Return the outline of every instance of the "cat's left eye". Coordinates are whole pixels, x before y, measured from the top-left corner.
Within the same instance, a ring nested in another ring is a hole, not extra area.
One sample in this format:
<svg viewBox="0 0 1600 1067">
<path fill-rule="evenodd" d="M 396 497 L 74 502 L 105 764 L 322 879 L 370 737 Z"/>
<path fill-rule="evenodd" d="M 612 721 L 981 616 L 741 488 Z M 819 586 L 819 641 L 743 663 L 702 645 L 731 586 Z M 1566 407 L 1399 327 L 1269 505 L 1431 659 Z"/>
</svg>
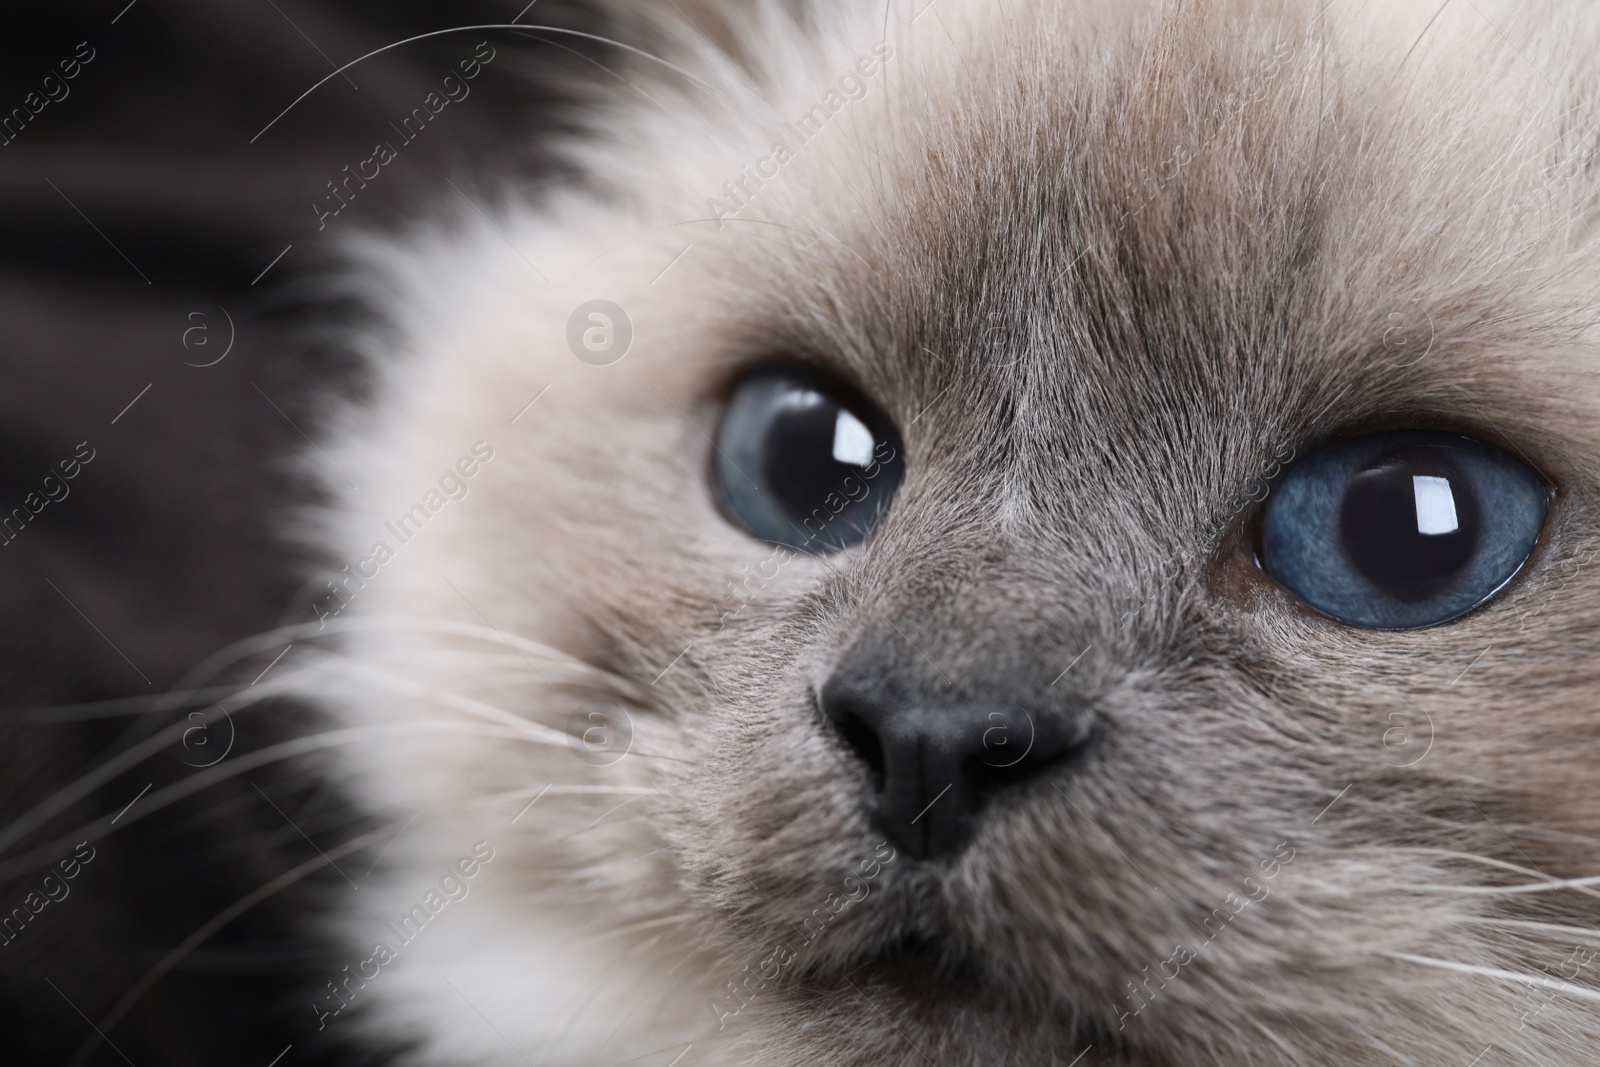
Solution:
<svg viewBox="0 0 1600 1067">
<path fill-rule="evenodd" d="M 753 536 L 810 552 L 833 551 L 860 541 L 892 499 L 905 470 L 901 442 L 894 427 L 878 408 L 842 385 L 797 367 L 772 367 L 750 373 L 735 387 L 717 434 L 715 470 L 716 492 L 728 516 Z"/>
<path fill-rule="evenodd" d="M 1449 621 L 1493 597 L 1528 560 L 1543 528 L 1552 490 L 1540 475 L 1516 457 L 1473 438 L 1440 431 L 1416 430 L 1375 434 L 1343 441 L 1312 453 L 1288 469 L 1265 503 L 1261 523 L 1261 562 L 1266 571 L 1316 609 L 1345 623 L 1376 629 L 1409 629 Z"/>
</svg>

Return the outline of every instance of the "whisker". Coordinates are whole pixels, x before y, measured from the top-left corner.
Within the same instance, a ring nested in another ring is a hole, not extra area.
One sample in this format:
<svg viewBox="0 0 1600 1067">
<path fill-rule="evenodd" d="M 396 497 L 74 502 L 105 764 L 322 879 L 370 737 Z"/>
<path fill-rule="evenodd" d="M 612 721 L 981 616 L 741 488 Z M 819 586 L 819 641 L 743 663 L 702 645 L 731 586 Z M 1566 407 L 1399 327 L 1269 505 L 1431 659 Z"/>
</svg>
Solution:
<svg viewBox="0 0 1600 1067">
<path fill-rule="evenodd" d="M 663 980 L 669 977 L 709 944 L 712 939 L 712 935 L 708 930 L 679 961 L 661 975 Z"/>
<path fill-rule="evenodd" d="M 574 48 L 540 37 L 533 32 L 525 35 L 544 44 L 557 48 L 570 54 L 596 68 L 625 86 L 658 108 L 664 108 L 663 104 L 633 82 L 608 66 Z"/>
<path fill-rule="evenodd" d="M 27 834 L 99 787 L 154 754 L 181 740 L 184 733 L 193 727 L 193 721 L 184 720 L 150 737 L 117 755 L 20 815 L 0 832 L 0 854 Z M 290 686 L 299 675 L 286 675 L 255 690 L 244 690 L 229 699 L 234 701 L 233 712 L 278 694 Z"/>
<path fill-rule="evenodd" d="M 1426 884 L 1397 886 L 1405 890 L 1452 893 L 1464 895 L 1513 895 L 1570 890 L 1593 896 L 1600 896 L 1600 892 L 1593 887 L 1600 886 L 1600 876 L 1589 876 L 1563 879 L 1547 875 L 1540 871 L 1496 858 L 1452 850 L 1421 847 L 1386 848 L 1380 851 L 1391 853 L 1405 852 L 1438 856 L 1467 861 L 1543 880 L 1504 886 L 1461 886 Z"/>
<path fill-rule="evenodd" d="M 668 937 L 673 931 L 663 931 L 653 937 L 632 947 L 629 951 L 629 955 L 638 956 L 648 952 Z"/>
<path fill-rule="evenodd" d="M 636 749 L 630 749 L 627 754 L 627 758 L 635 760 L 653 760 L 678 763 L 694 766 L 700 766 L 696 761 L 682 757 L 673 756 Z"/>
<path fill-rule="evenodd" d="M 234 663 L 271 650 L 281 644 L 308 641 L 319 637 L 378 630 L 420 630 L 478 639 L 500 646 L 509 645 L 520 653 L 543 659 L 552 667 L 564 667 L 574 675 L 594 679 L 598 685 L 617 691 L 642 704 L 647 702 L 647 693 L 631 680 L 604 670 L 566 652 L 512 633 L 506 633 L 475 624 L 413 616 L 362 616 L 290 625 L 242 639 L 214 653 L 190 671 L 178 688 L 192 688 L 218 674 Z"/>
<path fill-rule="evenodd" d="M 32 724 L 48 724 L 84 721 L 138 713 L 153 709 L 162 702 L 171 701 L 166 707 L 174 709 L 212 703 L 230 696 L 242 689 L 243 685 L 229 685 L 129 697 L 67 705 L 44 706 L 25 709 L 21 716 L 22 721 Z"/>
<path fill-rule="evenodd" d="M 1419 884 L 1398 886 L 1399 889 L 1468 895 L 1491 896 L 1521 895 L 1569 890 L 1583 893 L 1590 896 L 1600 896 L 1600 891 L 1593 888 L 1600 885 L 1600 876 L 1589 876 L 1581 878 L 1563 879 L 1550 878 L 1547 882 L 1525 883 L 1503 886 L 1462 886 Z"/>
<path fill-rule="evenodd" d="M 636 786 L 566 785 L 553 785 L 545 787 L 520 789 L 483 795 L 484 800 L 511 800 L 543 794 L 552 795 L 643 795 L 657 792 L 653 788 Z"/>
<path fill-rule="evenodd" d="M 187 955 L 222 928 L 262 901 L 335 861 L 396 833 L 415 815 L 391 822 L 327 850 L 326 854 L 311 858 L 277 877 L 229 906 L 198 928 L 159 960 L 99 1021 L 100 1031 L 109 1031 L 139 999 Z M 480 808 L 543 791 L 553 795 L 571 795 L 639 792 L 654 792 L 639 787 L 574 785 L 551 785 L 542 790 L 522 789 L 487 794 L 443 807 L 447 811 Z M 694 916 L 686 912 L 635 925 L 642 929 L 672 921 L 688 921 Z M 70 1065 L 81 1065 L 96 1046 L 92 1036 L 79 1051 Z"/>
<path fill-rule="evenodd" d="M 564 732 L 533 721 L 497 706 L 432 686 L 341 654 L 318 651 L 322 656 L 351 675 L 402 695 L 425 698 L 443 706 L 457 710 L 525 732 L 528 740 L 553 746 L 565 747 L 570 743 L 569 736 Z"/>
<path fill-rule="evenodd" d="M 676 73 L 714 97 L 721 98 L 721 94 L 689 72 L 666 60 L 636 47 L 602 36 L 559 27 L 527 24 L 505 23 L 454 27 L 425 33 L 380 47 L 345 64 L 307 89 L 264 127 L 250 140 L 252 144 L 275 125 L 297 105 L 323 85 L 366 59 L 416 41 L 450 34 L 488 30 L 540 31 L 571 36 L 610 45 L 657 63 Z"/>
<path fill-rule="evenodd" d="M 596 943 L 613 938 L 673 923 L 685 923 L 693 920 L 697 917 L 691 912 L 678 912 L 669 915 L 614 927 L 595 934 L 590 940 Z"/>
<path fill-rule="evenodd" d="M 1527 985 L 1562 993 L 1578 999 L 1600 1003 L 1600 991 L 1552 977 L 1517 972 L 1474 964 L 1470 964 L 1401 952 L 1383 952 L 1383 956 L 1427 967 L 1494 978 L 1501 981 Z"/>
<path fill-rule="evenodd" d="M 585 827 L 580 833 L 592 829 L 611 814 L 641 798 L 646 793 L 641 793 L 626 800 L 610 809 L 598 817 Z"/>
<path fill-rule="evenodd" d="M 1503 928 L 1527 930 L 1551 935 L 1552 940 L 1562 937 L 1575 937 L 1600 941 L 1600 929 L 1532 920 L 1503 919 L 1488 917 L 1469 917 L 1463 921 L 1479 925 Z"/>
<path fill-rule="evenodd" d="M 116 1002 L 99 1021 L 95 1034 L 87 1038 L 68 1066 L 81 1067 L 96 1048 L 101 1035 L 109 1030 L 163 977 L 186 956 L 223 927 L 262 901 L 344 856 L 375 842 L 401 825 L 405 820 L 396 821 L 339 845 L 287 871 L 233 903 L 202 925 L 167 953 Z"/>
<path fill-rule="evenodd" d="M 54 840 L 0 866 L 0 881 L 31 870 L 50 861 L 65 847 L 85 839 L 98 840 L 160 810 L 168 804 L 250 769 L 312 752 L 367 740 L 431 733 L 483 736 L 525 741 L 530 740 L 523 732 L 456 720 L 440 720 L 412 723 L 396 723 L 338 729 L 282 743 L 231 759 L 215 768 L 194 775 L 150 795 L 114 827 L 113 816 L 107 816 L 81 827 L 72 834 Z"/>
<path fill-rule="evenodd" d="M 522 739 L 555 747 L 571 743 L 565 732 L 531 721 L 499 707 L 432 687 L 341 654 L 307 647 L 322 660 L 281 674 L 257 687 L 224 687 L 232 714 L 303 684 L 310 677 L 323 677 L 329 667 L 400 694 L 421 698 L 519 731 Z M 181 739 L 195 724 L 188 719 L 159 732 L 115 756 L 17 817 L 0 834 L 0 854 L 62 811 L 106 783 Z M 374 628 L 349 620 L 348 630 L 389 627 L 397 623 L 488 640 L 490 633 L 497 644 L 520 642 L 531 651 L 551 653 L 562 662 L 582 662 L 544 646 L 468 624 L 400 617 L 380 618 Z M 272 648 L 288 639 L 305 639 L 315 624 L 303 624 L 247 638 L 211 657 L 190 675 L 211 673 L 232 661 Z M 200 688 L 181 688 L 168 695 L 176 708 L 194 700 Z M 220 700 L 210 708 L 206 722 L 214 721 L 222 711 Z M 585 673 L 619 681 L 603 672 L 587 669 Z M 151 799 L 169 795 L 165 789 Z"/>
</svg>

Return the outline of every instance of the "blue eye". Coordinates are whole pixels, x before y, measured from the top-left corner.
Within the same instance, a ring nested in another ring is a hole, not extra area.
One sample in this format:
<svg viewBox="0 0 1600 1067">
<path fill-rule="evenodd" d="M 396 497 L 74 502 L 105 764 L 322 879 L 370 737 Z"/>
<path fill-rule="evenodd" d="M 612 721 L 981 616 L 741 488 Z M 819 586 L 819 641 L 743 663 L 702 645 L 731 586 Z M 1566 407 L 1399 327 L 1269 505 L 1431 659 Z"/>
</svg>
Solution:
<svg viewBox="0 0 1600 1067">
<path fill-rule="evenodd" d="M 1312 453 L 1287 470 L 1267 500 L 1262 519 L 1261 550 L 1264 569 L 1316 609 L 1345 623 L 1377 629 L 1408 629 L 1444 622 L 1471 610 L 1497 593 L 1527 561 L 1543 528 L 1550 495 L 1549 484 L 1522 461 L 1481 441 L 1448 432 L 1419 430 L 1376 434 L 1344 441 Z"/>
<path fill-rule="evenodd" d="M 904 474 L 901 440 L 891 423 L 876 407 L 840 385 L 798 368 L 767 368 L 751 373 L 735 388 L 718 431 L 715 474 L 718 496 L 728 516 L 753 536 L 810 552 L 833 551 L 861 541 L 892 498 Z"/>
</svg>

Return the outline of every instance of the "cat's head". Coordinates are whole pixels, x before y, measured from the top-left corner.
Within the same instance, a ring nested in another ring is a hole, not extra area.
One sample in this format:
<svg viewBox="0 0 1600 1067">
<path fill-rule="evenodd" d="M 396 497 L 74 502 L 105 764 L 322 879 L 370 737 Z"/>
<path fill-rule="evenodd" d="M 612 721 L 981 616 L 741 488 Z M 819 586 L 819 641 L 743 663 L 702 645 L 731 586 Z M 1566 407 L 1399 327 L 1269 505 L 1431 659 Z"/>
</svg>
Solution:
<svg viewBox="0 0 1600 1067">
<path fill-rule="evenodd" d="M 338 453 L 340 559 L 364 578 L 333 613 L 370 672 L 336 706 L 354 721 L 428 732 L 364 743 L 348 764 L 382 808 L 433 810 L 390 854 L 397 903 L 412 871 L 483 837 L 498 849 L 492 879 L 386 987 L 438 1057 L 486 1017 L 579 1063 L 615 1037 L 744 1063 L 1315 1064 L 1567 1062 L 1600 1039 L 1593 876 L 1598 875 L 1600 564 L 1593 556 L 1600 403 L 1594 332 L 1594 25 L 1566 6 L 1463 8 L 1218 4 L 1200 10 L 945 0 L 864 12 L 690 9 L 700 25 L 645 37 L 596 133 L 573 151 L 594 177 L 533 204 L 485 198 L 368 259 L 396 292 L 377 400 Z"/>
</svg>

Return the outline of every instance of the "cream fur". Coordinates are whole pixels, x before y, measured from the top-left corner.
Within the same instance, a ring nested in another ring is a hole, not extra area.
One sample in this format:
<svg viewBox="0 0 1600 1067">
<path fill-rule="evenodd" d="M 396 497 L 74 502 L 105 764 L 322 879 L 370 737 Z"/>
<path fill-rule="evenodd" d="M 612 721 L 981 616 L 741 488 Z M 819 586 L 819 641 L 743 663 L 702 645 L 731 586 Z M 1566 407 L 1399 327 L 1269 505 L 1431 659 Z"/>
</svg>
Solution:
<svg viewBox="0 0 1600 1067">
<path fill-rule="evenodd" d="M 499 851 L 475 887 L 330 1027 L 415 1044 L 404 1063 L 473 1063 L 1309 1065 L 1585 1064 L 1600 1046 L 1600 962 L 1565 975 L 1573 948 L 1600 950 L 1592 888 L 1550 881 L 1600 876 L 1600 806 L 1594 788 L 1600 573 L 1592 561 L 1600 401 L 1595 344 L 1595 14 L 1582 3 L 1210 3 L 1167 5 L 966 0 L 880 5 L 750 3 L 717 7 L 628 9 L 617 35 L 673 67 L 624 52 L 568 152 L 584 177 L 540 199 L 501 187 L 467 189 L 495 222 L 447 200 L 428 224 L 352 244 L 350 276 L 393 326 L 367 345 L 376 395 L 339 412 L 331 507 L 316 536 L 340 564 L 360 558 L 475 440 L 495 456 L 349 603 L 334 647 L 368 672 L 330 668 L 325 706 L 339 724 L 425 730 L 347 748 L 333 769 L 381 819 L 417 817 L 383 857 L 383 885 L 336 919 L 353 952 L 474 840 Z M 1240 495 L 1277 453 L 1365 424 L 1453 426 L 1526 453 L 1561 489 L 1534 565 L 1490 606 L 1447 626 L 1404 634 L 1356 631 L 1305 612 L 1240 558 Z M 894 859 L 779 980 L 720 1027 L 712 1003 L 875 853 L 857 764 L 818 721 L 809 696 L 843 649 L 887 620 L 959 688 L 1000 660 L 1046 683 L 1088 647 L 1052 697 L 1091 706 L 1106 735 L 1089 767 L 1011 794 L 953 863 Z M 789 563 L 725 626 L 730 588 L 770 554 L 720 516 L 705 478 L 721 393 L 741 368 L 799 354 L 835 369 L 883 406 L 906 439 L 908 479 L 881 529 L 859 549 Z M 722 226 L 707 205 L 883 38 L 894 56 Z M 633 748 L 612 766 L 586 765 L 563 738 L 574 708 L 605 696 L 631 709 Z M 1275 856 L 1294 858 L 1135 1015 L 1128 995 Z M 622 305 L 636 336 L 621 362 L 594 367 L 566 348 L 568 314 L 593 297 Z M 1393 759 L 1395 712 L 1432 721 L 1432 748 L 1409 767 Z M 1397 361 L 1383 342 L 1393 314 L 1431 338 L 1425 359 Z M 992 327 L 1005 330 L 1007 361 L 980 355 Z M 446 634 L 404 620 L 448 620 L 477 632 Z"/>
</svg>

